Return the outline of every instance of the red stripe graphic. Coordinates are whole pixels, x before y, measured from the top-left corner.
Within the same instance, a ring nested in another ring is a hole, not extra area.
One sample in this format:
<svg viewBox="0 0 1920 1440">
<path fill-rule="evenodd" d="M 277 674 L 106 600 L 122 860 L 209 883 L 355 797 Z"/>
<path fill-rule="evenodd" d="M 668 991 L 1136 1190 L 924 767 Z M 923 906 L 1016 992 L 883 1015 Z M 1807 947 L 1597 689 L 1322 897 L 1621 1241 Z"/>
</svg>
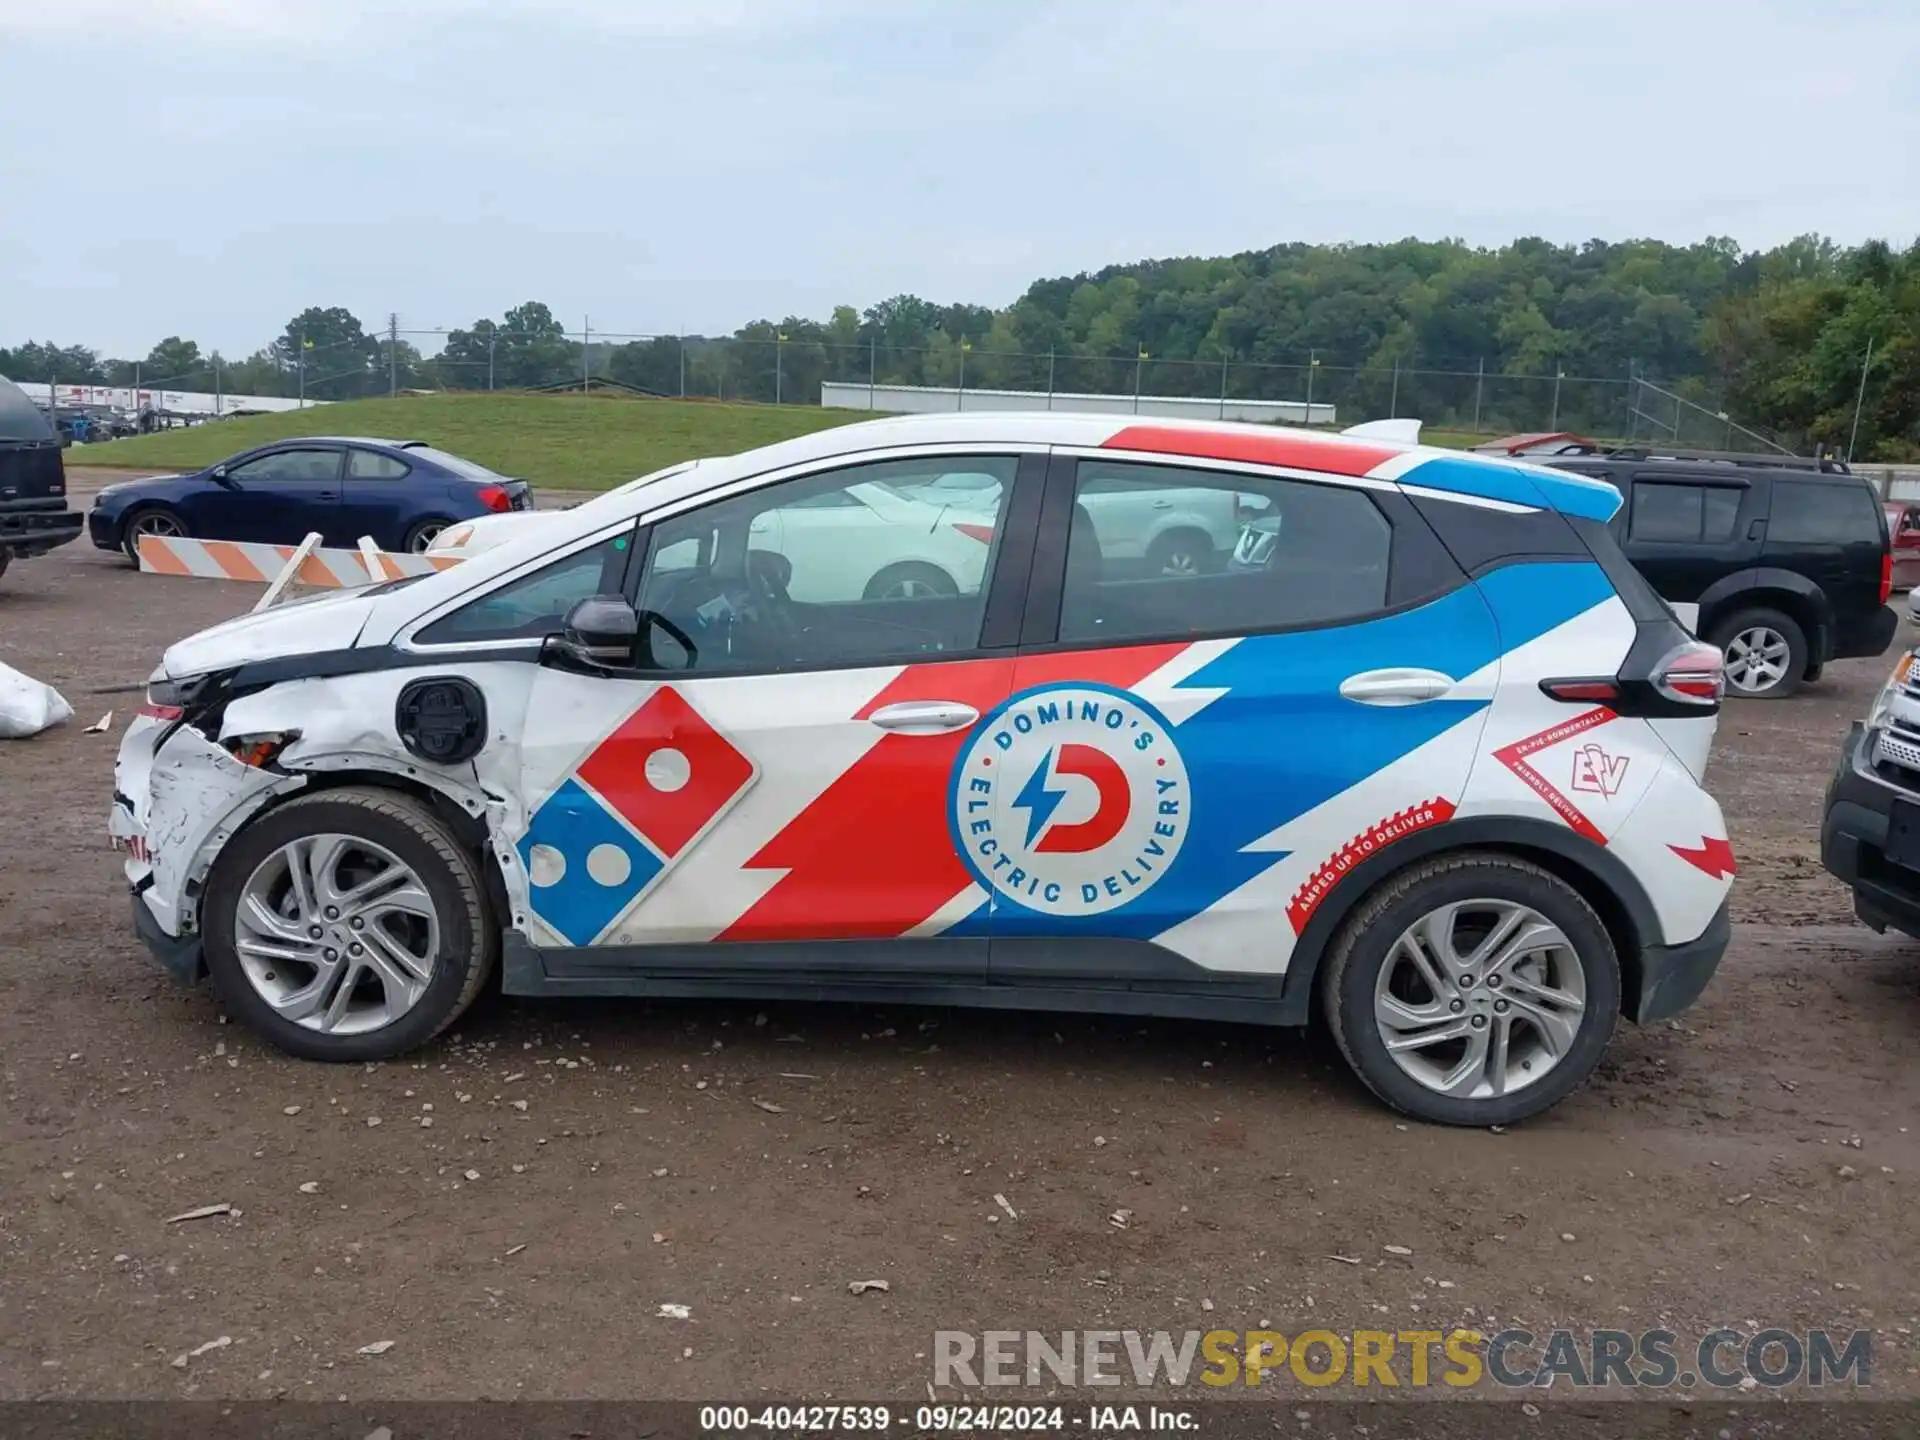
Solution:
<svg viewBox="0 0 1920 1440">
<path fill-rule="evenodd" d="M 1127 426 L 1103 443 L 1108 448 L 1297 468 L 1354 477 L 1366 476 L 1376 467 L 1403 452 L 1355 441 L 1313 437 L 1279 432 L 1264 434 L 1146 425 Z"/>
<path fill-rule="evenodd" d="M 950 771 L 970 731 L 939 735 L 888 733 L 754 855 L 745 868 L 789 871 L 719 937 L 724 940 L 894 937 L 923 923 L 973 882 L 953 846 L 948 816 Z M 1079 681 L 1130 687 L 1186 648 L 1179 644 L 1083 653 L 910 666 L 854 717 L 861 720 L 883 707 L 907 701 L 955 701 L 986 714 L 1015 690 L 1049 683 Z"/>
<path fill-rule="evenodd" d="M 1703 836 L 1698 847 L 1684 847 L 1670 844 L 1668 848 L 1679 857 L 1713 878 L 1720 879 L 1732 878 L 1737 872 L 1735 856 L 1730 844 L 1726 838 Z"/>
<path fill-rule="evenodd" d="M 1618 718 L 1612 710 L 1601 706 L 1496 751 L 1494 756 L 1547 803 L 1575 832 L 1600 845 L 1607 845 L 1606 837 L 1570 800 L 1526 761 L 1526 757 Z"/>
</svg>

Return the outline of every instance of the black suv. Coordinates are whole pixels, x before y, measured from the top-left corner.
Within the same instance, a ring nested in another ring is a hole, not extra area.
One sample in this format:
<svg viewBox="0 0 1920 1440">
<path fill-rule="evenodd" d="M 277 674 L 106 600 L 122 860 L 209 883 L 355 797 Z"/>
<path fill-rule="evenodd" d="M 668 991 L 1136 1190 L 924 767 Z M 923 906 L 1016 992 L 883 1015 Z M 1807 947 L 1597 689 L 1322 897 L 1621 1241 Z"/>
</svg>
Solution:
<svg viewBox="0 0 1920 1440">
<path fill-rule="evenodd" d="M 1781 698 L 1819 675 L 1827 660 L 1882 654 L 1895 634 L 1899 617 L 1886 603 L 1891 587 L 1891 552 L 1882 501 L 1870 484 L 1836 461 L 1685 451 L 1624 449 L 1578 456 L 1557 456 L 1544 463 L 1607 480 L 1626 497 L 1611 526 L 1627 557 L 1698 635 L 1721 647 L 1727 656 L 1726 679 L 1731 692 L 1750 697 Z"/>
<path fill-rule="evenodd" d="M 17 386 L 0 376 L 0 575 L 4 573 L 13 558 L 38 556 L 79 536 L 84 517 L 67 509 L 61 443 L 49 421 Z"/>
</svg>

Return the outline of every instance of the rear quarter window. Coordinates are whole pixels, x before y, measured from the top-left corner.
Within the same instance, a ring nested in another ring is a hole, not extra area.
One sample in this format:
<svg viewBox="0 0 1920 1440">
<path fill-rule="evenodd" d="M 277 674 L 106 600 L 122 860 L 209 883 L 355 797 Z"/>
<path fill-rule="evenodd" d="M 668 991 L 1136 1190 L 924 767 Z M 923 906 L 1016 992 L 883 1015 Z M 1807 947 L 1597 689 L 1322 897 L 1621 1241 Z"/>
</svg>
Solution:
<svg viewBox="0 0 1920 1440">
<path fill-rule="evenodd" d="M 1865 485 L 1781 480 L 1775 481 L 1767 532 L 1770 541 L 1781 544 L 1854 544 L 1882 539 L 1884 520 L 1879 499 Z"/>
</svg>

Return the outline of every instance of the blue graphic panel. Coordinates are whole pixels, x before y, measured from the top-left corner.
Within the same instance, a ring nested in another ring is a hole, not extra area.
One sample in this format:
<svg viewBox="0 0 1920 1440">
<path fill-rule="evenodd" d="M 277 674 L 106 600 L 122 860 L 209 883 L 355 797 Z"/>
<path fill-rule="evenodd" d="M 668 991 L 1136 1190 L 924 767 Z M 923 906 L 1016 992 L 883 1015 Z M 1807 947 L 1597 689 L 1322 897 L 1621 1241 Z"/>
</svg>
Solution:
<svg viewBox="0 0 1920 1440">
<path fill-rule="evenodd" d="M 1243 847 L 1351 787 L 1486 708 L 1485 700 L 1442 700 L 1402 707 L 1369 706 L 1340 696 L 1340 682 L 1363 671 L 1398 666 L 1432 667 L 1460 679 L 1580 613 L 1612 593 L 1601 570 L 1592 564 L 1537 564 L 1506 567 L 1420 608 L 1359 624 L 1299 633 L 1249 637 L 1191 676 L 1181 689 L 1227 691 L 1171 732 L 1191 777 L 1192 824 L 1179 855 L 1158 881 L 1123 909 L 1087 916 L 1046 915 L 996 894 L 991 929 L 998 935 L 1103 935 L 1148 940 L 1203 911 L 1285 856 L 1276 852 L 1246 853 Z M 1424 793 L 1405 795 L 1403 805 L 1457 791 L 1465 773 L 1431 776 Z"/>
<path fill-rule="evenodd" d="M 530 905 L 543 922 L 574 946 L 588 946 L 661 872 L 665 864 L 577 782 L 569 778 L 540 806 L 518 848 L 530 877 Z M 548 856 L 536 865 L 535 847 L 553 851 L 560 859 L 557 876 Z"/>
</svg>

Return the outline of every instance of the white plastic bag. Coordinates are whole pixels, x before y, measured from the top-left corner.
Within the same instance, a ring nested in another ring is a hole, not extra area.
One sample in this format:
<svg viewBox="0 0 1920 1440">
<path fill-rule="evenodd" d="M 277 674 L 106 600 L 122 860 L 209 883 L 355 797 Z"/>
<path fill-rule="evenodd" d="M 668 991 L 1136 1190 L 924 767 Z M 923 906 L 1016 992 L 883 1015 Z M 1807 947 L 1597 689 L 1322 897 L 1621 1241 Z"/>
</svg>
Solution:
<svg viewBox="0 0 1920 1440">
<path fill-rule="evenodd" d="M 0 663 L 0 739 L 24 738 L 68 720 L 74 714 L 71 706 L 55 689 Z"/>
</svg>

